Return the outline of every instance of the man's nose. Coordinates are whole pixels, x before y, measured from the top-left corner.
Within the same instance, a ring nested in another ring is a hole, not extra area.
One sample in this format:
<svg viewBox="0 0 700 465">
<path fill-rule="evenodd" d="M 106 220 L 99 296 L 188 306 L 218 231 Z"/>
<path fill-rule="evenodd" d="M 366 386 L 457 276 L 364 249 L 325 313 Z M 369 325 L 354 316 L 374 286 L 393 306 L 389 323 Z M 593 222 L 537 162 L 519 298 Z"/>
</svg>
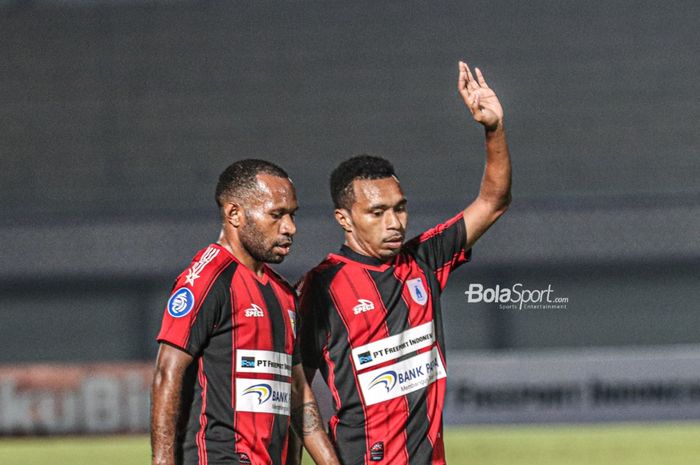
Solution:
<svg viewBox="0 0 700 465">
<path fill-rule="evenodd" d="M 391 209 L 388 209 L 386 215 L 385 214 L 386 229 L 401 229 L 401 224 L 400 219 L 397 213 Z"/>
<path fill-rule="evenodd" d="M 296 225 L 294 219 L 289 215 L 285 215 L 285 216 L 282 222 L 280 230 L 281 234 L 292 236 L 296 233 Z"/>
</svg>

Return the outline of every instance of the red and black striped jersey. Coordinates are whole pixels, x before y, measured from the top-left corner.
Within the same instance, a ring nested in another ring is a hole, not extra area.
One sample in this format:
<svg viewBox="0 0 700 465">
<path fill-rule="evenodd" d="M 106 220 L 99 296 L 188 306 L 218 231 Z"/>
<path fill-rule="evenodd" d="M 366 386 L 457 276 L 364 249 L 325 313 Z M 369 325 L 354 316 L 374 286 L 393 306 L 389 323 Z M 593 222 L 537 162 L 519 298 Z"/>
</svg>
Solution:
<svg viewBox="0 0 700 465">
<path fill-rule="evenodd" d="M 446 376 L 443 327 L 439 298 L 451 271 L 469 259 L 470 251 L 465 251 L 466 229 L 461 213 L 406 243 L 399 254 L 390 261 L 385 262 L 356 253 L 344 245 L 339 254 L 331 254 L 318 266 L 308 273 L 302 285 L 300 343 L 303 365 L 320 370 L 332 394 L 336 411 L 330 422 L 330 433 L 342 461 L 346 465 L 381 463 L 396 465 L 433 465 L 445 463 L 442 433 L 442 411 L 444 400 Z"/>
<path fill-rule="evenodd" d="M 256 465 L 283 465 L 286 460 L 289 420 L 292 366 L 301 361 L 295 347 L 296 297 L 293 289 L 280 277 L 265 266 L 263 277 L 258 276 L 239 262 L 224 248 L 216 243 L 197 253 L 190 266 L 177 279 L 165 310 L 161 329 L 156 340 L 181 348 L 195 358 L 185 378 L 177 448 L 178 463 L 189 465 L 251 464 Z"/>
</svg>

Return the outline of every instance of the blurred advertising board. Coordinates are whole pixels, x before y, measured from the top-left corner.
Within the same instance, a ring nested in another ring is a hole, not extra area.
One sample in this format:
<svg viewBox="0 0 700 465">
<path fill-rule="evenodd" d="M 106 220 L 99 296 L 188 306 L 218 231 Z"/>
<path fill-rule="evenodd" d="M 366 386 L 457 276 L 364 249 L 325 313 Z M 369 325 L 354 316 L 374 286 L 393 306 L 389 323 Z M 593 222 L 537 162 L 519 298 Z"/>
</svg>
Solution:
<svg viewBox="0 0 700 465">
<path fill-rule="evenodd" d="M 75 364 L 57 365 L 40 364 L 0 366 L 0 434 L 65 434 L 88 433 L 142 433 L 148 431 L 149 421 L 149 393 L 153 370 L 153 363 L 105 363 L 80 365 Z"/>
<path fill-rule="evenodd" d="M 623 421 L 700 420 L 700 346 L 675 346 L 649 349 L 600 349 L 494 352 L 449 352 L 447 363 L 448 378 L 443 419 L 447 425 L 526 423 L 569 423 Z M 0 366 L 0 435 L 146 433 L 149 427 L 149 393 L 153 370 L 153 363 L 103 363 L 105 364 L 27 365 Z M 317 375 L 314 384 L 324 416 L 328 417 L 332 409 L 328 390 Z"/>
<path fill-rule="evenodd" d="M 448 355 L 448 382 L 444 417 L 447 424 L 536 423 L 680 420 L 700 420 L 700 346 L 669 346 L 654 348 L 622 348 L 530 351 L 499 353 L 475 353 L 453 352 Z"/>
</svg>

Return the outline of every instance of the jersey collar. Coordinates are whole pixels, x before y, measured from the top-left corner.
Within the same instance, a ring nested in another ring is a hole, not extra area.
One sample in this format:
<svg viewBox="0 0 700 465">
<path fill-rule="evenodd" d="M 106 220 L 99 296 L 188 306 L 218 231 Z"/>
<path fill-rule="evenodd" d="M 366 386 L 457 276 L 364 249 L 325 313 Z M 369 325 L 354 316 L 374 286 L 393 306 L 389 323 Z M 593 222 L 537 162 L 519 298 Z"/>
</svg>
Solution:
<svg viewBox="0 0 700 465">
<path fill-rule="evenodd" d="M 223 251 L 228 255 L 243 269 L 256 280 L 265 286 L 269 283 L 270 270 L 267 264 L 263 263 L 262 270 L 263 268 L 263 273 L 262 277 L 257 275 L 255 272 L 247 267 L 242 263 L 225 247 L 217 243 L 211 244 Z"/>
<path fill-rule="evenodd" d="M 345 258 L 368 266 L 377 268 L 384 269 L 388 267 L 393 263 L 394 259 L 387 261 L 386 262 L 374 257 L 364 255 L 356 252 L 346 245 L 342 245 L 338 255 Z"/>
</svg>

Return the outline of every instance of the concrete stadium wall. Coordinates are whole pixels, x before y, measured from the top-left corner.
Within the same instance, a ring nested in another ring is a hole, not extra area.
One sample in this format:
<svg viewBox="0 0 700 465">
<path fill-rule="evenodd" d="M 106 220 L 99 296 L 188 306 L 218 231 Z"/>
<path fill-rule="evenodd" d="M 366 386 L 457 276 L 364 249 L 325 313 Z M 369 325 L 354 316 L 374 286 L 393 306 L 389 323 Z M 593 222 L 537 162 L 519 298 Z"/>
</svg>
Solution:
<svg viewBox="0 0 700 465">
<path fill-rule="evenodd" d="M 355 2 L 343 4 L 320 2 L 0 2 L 0 243 L 0 336 L 5 342 L 0 361 L 105 360 L 142 359 L 154 356 L 153 338 L 171 281 L 196 251 L 218 236 L 212 189 L 219 172 L 234 159 L 256 156 L 280 162 L 295 179 L 301 204 L 298 239 L 293 254 L 280 270 L 293 280 L 339 245 L 341 236 L 331 220 L 326 177 L 339 160 L 366 151 L 393 159 L 409 199 L 414 234 L 461 209 L 476 194 L 483 166 L 482 131 L 470 120 L 454 89 L 458 58 L 480 66 L 504 103 L 514 166 L 514 201 L 510 212 L 475 247 L 475 260 L 454 276 L 444 296 L 449 347 L 469 349 L 699 343 L 697 265 L 700 255 L 699 127 L 700 64 L 692 45 L 700 42 L 692 1 L 675 1 L 673 9 L 656 2 L 502 2 Z M 466 303 L 464 293 L 471 285 L 552 287 L 570 300 L 565 311 L 503 310 L 491 304 Z"/>
</svg>

